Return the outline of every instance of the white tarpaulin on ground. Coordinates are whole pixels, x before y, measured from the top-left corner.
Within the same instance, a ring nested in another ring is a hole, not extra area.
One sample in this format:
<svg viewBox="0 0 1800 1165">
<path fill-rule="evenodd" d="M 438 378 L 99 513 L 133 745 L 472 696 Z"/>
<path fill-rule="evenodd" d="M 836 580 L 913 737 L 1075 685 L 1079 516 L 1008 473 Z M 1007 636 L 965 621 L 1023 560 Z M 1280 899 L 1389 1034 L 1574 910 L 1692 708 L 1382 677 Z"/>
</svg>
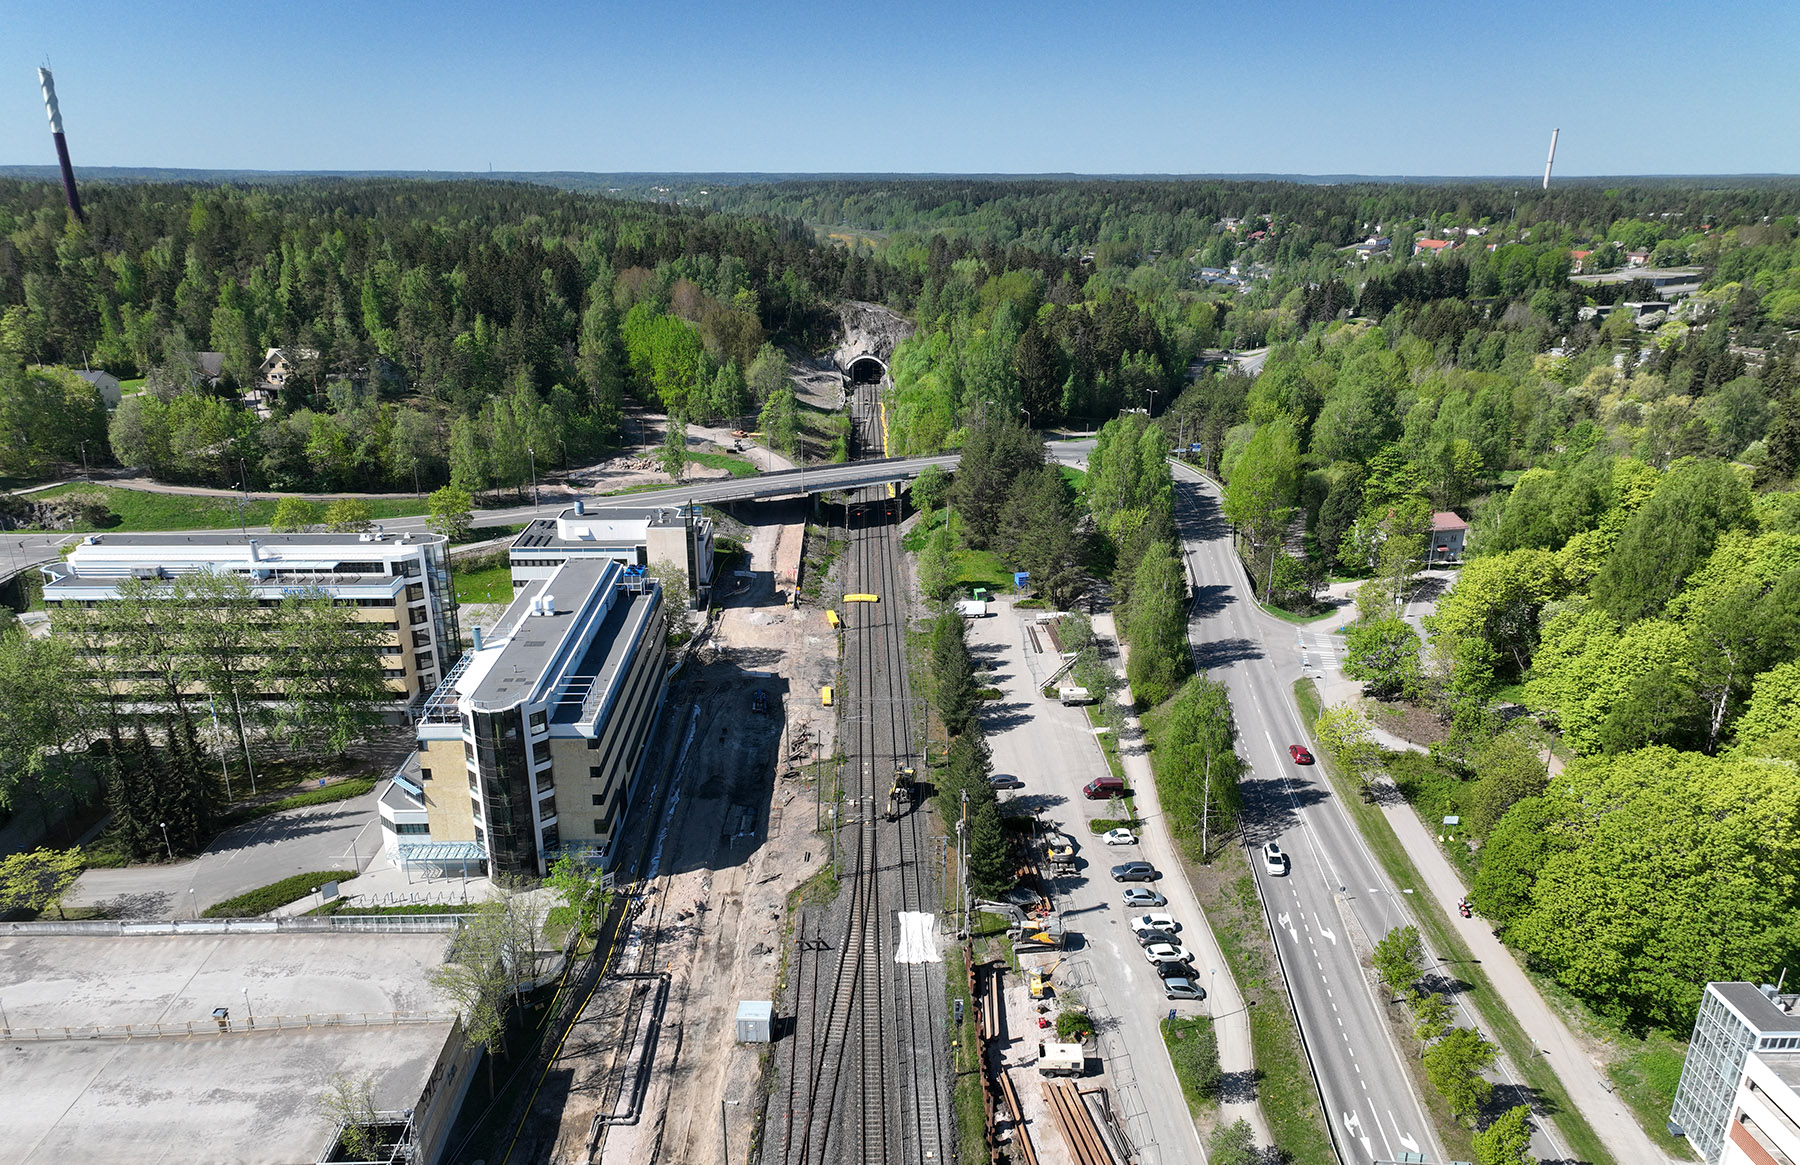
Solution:
<svg viewBox="0 0 1800 1165">
<path fill-rule="evenodd" d="M 899 938 L 896 954 L 896 963 L 925 963 L 942 961 L 935 943 L 935 918 L 933 914 L 916 912 L 900 912 L 898 916 L 899 928 Z"/>
</svg>

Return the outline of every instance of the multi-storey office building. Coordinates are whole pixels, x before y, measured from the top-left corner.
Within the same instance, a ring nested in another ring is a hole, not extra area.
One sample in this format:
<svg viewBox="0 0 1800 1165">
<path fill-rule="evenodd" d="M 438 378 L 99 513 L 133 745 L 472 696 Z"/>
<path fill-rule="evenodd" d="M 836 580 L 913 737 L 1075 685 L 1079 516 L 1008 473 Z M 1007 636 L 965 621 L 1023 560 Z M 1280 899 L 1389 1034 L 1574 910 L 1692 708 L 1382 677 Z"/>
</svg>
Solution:
<svg viewBox="0 0 1800 1165">
<path fill-rule="evenodd" d="M 594 511 L 580 500 L 553 519 L 533 520 L 512 543 L 509 556 L 514 590 L 546 578 L 564 562 L 580 559 L 606 558 L 628 565 L 671 564 L 684 572 L 690 592 L 704 604 L 712 579 L 715 529 L 712 520 L 694 507 L 608 507 Z"/>
<path fill-rule="evenodd" d="M 654 580 L 607 557 L 583 557 L 562 563 L 544 579 L 526 583 L 489 635 L 475 628 L 474 645 L 424 706 L 416 726 L 417 749 L 382 800 L 381 815 L 390 851 L 405 864 L 441 868 L 485 864 L 490 872 L 541 875 L 564 853 L 603 863 L 620 832 L 665 685 L 666 645 L 662 589 Z"/>
<path fill-rule="evenodd" d="M 1709 983 L 1704 992 L 1670 1116 L 1671 1130 L 1686 1136 L 1697 1153 L 1708 1163 L 1749 1160 L 1764 1163 L 1782 1159 L 1768 1152 L 1773 1143 L 1800 1148 L 1799 1106 L 1794 1103 L 1794 1086 L 1800 1082 L 1800 997 L 1746 982 Z"/>
<path fill-rule="evenodd" d="M 130 579 L 157 581 L 206 570 L 243 575 L 261 604 L 274 608 L 288 594 L 319 590 L 383 631 L 379 645 L 385 679 L 395 695 L 391 718 L 404 723 L 409 710 L 421 706 L 462 652 L 445 536 L 427 533 L 385 534 L 378 530 L 361 533 L 247 534 L 230 532 L 117 534 L 87 534 L 63 562 L 43 566 L 45 607 L 53 614 L 67 605 L 92 607 L 119 599 L 121 584 Z"/>
</svg>

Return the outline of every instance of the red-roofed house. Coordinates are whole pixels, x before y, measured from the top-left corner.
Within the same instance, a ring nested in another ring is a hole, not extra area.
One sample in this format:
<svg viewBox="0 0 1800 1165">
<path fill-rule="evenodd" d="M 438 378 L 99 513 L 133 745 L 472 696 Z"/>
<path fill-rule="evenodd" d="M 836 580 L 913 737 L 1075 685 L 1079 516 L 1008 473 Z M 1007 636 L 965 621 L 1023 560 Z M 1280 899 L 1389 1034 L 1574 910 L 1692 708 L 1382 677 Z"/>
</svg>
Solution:
<svg viewBox="0 0 1800 1165">
<path fill-rule="evenodd" d="M 1434 566 L 1440 563 L 1460 561 L 1465 549 L 1468 524 L 1453 512 L 1443 511 L 1433 513 L 1430 542 L 1428 549 L 1428 566 Z"/>
<path fill-rule="evenodd" d="M 1414 245 L 1414 256 L 1425 253 L 1437 254 L 1453 247 L 1454 243 L 1450 240 L 1426 239 L 1417 239 Z"/>
<path fill-rule="evenodd" d="M 1592 254 L 1592 250 L 1572 250 L 1571 255 L 1573 261 L 1572 266 L 1572 272 L 1577 274 L 1582 272 L 1585 259 Z"/>
</svg>

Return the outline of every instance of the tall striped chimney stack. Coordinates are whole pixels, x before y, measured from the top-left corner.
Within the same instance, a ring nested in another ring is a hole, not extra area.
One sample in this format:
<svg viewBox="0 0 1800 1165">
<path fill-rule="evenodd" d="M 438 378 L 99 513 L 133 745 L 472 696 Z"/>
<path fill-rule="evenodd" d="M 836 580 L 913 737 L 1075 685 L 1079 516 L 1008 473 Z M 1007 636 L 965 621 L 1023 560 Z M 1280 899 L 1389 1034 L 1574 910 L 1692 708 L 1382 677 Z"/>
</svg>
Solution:
<svg viewBox="0 0 1800 1165">
<path fill-rule="evenodd" d="M 68 208 L 83 223 L 87 222 L 76 186 L 51 72 L 48 68 L 39 67 L 38 74 L 57 155 Z"/>
</svg>

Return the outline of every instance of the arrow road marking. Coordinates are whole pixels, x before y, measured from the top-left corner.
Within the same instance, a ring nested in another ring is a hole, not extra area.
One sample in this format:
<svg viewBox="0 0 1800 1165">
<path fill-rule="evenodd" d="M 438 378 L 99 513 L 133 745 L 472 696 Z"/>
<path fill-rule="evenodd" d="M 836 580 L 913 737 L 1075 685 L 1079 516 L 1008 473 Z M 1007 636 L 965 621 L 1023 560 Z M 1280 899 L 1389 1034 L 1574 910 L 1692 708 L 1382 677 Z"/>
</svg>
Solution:
<svg viewBox="0 0 1800 1165">
<path fill-rule="evenodd" d="M 1337 943 L 1337 937 L 1335 933 L 1321 924 L 1319 928 L 1320 933 L 1331 941 L 1335 947 Z"/>
<path fill-rule="evenodd" d="M 1345 1114 L 1344 1119 L 1345 1125 L 1361 1143 L 1366 1156 L 1373 1158 L 1372 1139 L 1362 1133 L 1359 1119 L 1353 1111 Z"/>
<path fill-rule="evenodd" d="M 1399 1126 L 1390 1111 L 1390 1120 L 1394 1120 L 1398 1140 L 1410 1152 L 1415 1154 L 1420 1151 L 1419 1142 L 1399 1131 Z"/>
<path fill-rule="evenodd" d="M 1293 939 L 1297 944 L 1299 937 L 1298 932 L 1291 924 L 1289 915 L 1285 912 L 1278 914 L 1278 922 L 1281 927 L 1288 930 Z"/>
</svg>

